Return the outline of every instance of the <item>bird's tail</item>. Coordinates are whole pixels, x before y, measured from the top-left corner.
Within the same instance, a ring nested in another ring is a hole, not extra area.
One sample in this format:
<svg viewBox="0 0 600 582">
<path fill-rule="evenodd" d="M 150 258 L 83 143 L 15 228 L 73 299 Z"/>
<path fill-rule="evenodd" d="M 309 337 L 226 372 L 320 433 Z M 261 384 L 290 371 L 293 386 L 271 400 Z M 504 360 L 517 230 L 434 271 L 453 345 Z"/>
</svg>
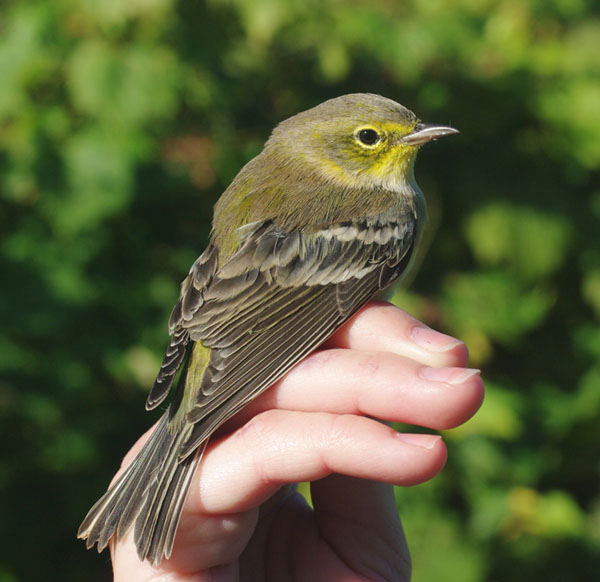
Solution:
<svg viewBox="0 0 600 582">
<path fill-rule="evenodd" d="M 191 480 L 205 447 L 200 447 L 195 453 L 183 459 L 179 455 L 182 443 L 189 437 L 189 430 L 184 429 L 171 432 L 169 428 L 169 411 L 166 411 L 142 449 L 121 476 L 96 503 L 90 510 L 78 530 L 78 537 L 86 540 L 87 549 L 96 544 L 100 553 L 113 537 L 120 540 L 134 525 L 134 538 L 138 555 L 141 560 L 147 559 L 155 566 L 164 558 L 170 556 L 182 508 Z"/>
</svg>

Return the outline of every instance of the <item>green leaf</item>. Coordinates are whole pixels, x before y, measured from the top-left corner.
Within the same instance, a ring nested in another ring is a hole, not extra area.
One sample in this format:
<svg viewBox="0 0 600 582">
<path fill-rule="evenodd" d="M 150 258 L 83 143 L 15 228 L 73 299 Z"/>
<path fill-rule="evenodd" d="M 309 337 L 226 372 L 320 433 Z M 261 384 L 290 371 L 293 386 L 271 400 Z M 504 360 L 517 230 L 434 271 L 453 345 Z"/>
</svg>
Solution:
<svg viewBox="0 0 600 582">
<path fill-rule="evenodd" d="M 583 512 L 571 495 L 563 491 L 558 490 L 542 493 L 528 488 L 516 487 L 509 493 L 508 506 L 509 512 L 505 519 L 503 527 L 510 536 L 534 535 L 549 538 L 560 538 L 583 535 L 585 526 L 585 518 Z"/>
<path fill-rule="evenodd" d="M 473 253 L 481 265 L 487 267 L 505 266 L 514 271 L 523 279 L 534 281 L 554 274 L 564 261 L 570 239 L 570 226 L 565 217 L 531 208 L 503 202 L 495 202 L 481 208 L 470 216 L 466 224 L 465 232 Z"/>
<path fill-rule="evenodd" d="M 468 334 L 473 330 L 481 332 L 495 340 L 510 344 L 542 322 L 549 312 L 554 302 L 554 294 L 540 285 L 532 286 L 522 282 L 512 274 L 497 270 L 457 275 L 448 278 L 445 284 L 443 303 L 446 316 L 453 329 L 460 335 L 464 333 Z"/>
<path fill-rule="evenodd" d="M 448 438 L 455 440 L 462 440 L 471 435 L 483 435 L 500 440 L 512 441 L 518 439 L 524 429 L 520 416 L 523 406 L 522 398 L 514 391 L 507 390 L 486 378 L 486 393 L 484 402 L 478 413 L 466 423 L 447 432 Z"/>
<path fill-rule="evenodd" d="M 582 292 L 583 296 L 587 302 L 594 310 L 598 318 L 600 318 L 600 268 L 592 269 L 584 274 L 582 285 Z"/>
<path fill-rule="evenodd" d="M 72 136 L 65 149 L 65 165 L 69 189 L 62 196 L 44 199 L 43 205 L 48 216 L 57 232 L 63 235 L 72 236 L 93 227 L 102 220 L 125 208 L 132 197 L 134 162 L 144 144 L 127 141 L 127 137 L 115 132 L 106 131 L 101 127 L 92 127 Z"/>
<path fill-rule="evenodd" d="M 179 68 L 171 51 L 165 47 L 157 46 L 136 45 L 122 47 L 114 46 L 105 41 L 94 39 L 81 43 L 71 56 L 68 65 L 68 88 L 74 104 L 81 112 L 119 127 L 132 128 L 169 117 L 176 111 L 179 87 Z"/>
</svg>

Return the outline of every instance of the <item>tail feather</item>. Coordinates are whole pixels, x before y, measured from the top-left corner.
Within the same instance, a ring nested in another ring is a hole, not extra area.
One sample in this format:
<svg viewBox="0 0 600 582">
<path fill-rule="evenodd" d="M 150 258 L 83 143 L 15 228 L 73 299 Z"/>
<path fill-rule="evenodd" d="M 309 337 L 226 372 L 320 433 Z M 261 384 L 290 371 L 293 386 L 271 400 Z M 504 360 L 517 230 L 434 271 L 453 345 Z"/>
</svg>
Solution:
<svg viewBox="0 0 600 582">
<path fill-rule="evenodd" d="M 169 411 L 167 411 L 144 446 L 127 469 L 90 510 L 78 530 L 78 537 L 86 540 L 87 549 L 96 544 L 100 553 L 114 536 L 119 540 L 133 527 L 137 553 L 141 560 L 147 559 L 156 566 L 165 557 L 170 556 L 181 512 L 193 474 L 202 455 L 203 447 L 199 448 L 197 453 L 180 461 L 179 456 L 181 445 L 189 435 L 189 430 L 182 429 L 175 432 L 169 430 Z"/>
<path fill-rule="evenodd" d="M 135 538 L 138 554 L 147 558 L 152 564 L 159 564 L 164 555 L 168 560 L 170 556 L 181 512 L 188 488 L 195 469 L 205 447 L 200 447 L 190 459 L 180 462 L 175 466 L 177 470 L 157 485 L 157 494 L 152 505 L 152 510 L 148 511 L 146 515 L 139 514 Z M 192 469 L 183 471 L 179 469 L 183 465 L 188 466 Z M 178 459 L 178 451 L 175 451 L 175 458 Z M 176 519 L 171 518 L 176 515 Z"/>
</svg>

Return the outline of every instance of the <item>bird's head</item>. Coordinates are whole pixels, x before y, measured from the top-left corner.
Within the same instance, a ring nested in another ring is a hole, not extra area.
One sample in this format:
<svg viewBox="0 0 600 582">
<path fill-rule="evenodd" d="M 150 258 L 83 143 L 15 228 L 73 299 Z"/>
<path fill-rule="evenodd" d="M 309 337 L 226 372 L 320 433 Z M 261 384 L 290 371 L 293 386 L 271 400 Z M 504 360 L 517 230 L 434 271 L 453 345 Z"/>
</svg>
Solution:
<svg viewBox="0 0 600 582">
<path fill-rule="evenodd" d="M 281 123 L 274 131 L 265 148 L 292 159 L 296 164 L 308 164 L 326 178 L 343 186 L 357 186 L 380 187 L 395 190 L 401 189 L 413 179 L 413 164 L 419 147 L 425 143 L 458 132 L 449 126 L 421 123 L 414 113 L 392 100 L 373 94 L 351 94 L 329 100 L 311 109 L 298 114 Z"/>
</svg>

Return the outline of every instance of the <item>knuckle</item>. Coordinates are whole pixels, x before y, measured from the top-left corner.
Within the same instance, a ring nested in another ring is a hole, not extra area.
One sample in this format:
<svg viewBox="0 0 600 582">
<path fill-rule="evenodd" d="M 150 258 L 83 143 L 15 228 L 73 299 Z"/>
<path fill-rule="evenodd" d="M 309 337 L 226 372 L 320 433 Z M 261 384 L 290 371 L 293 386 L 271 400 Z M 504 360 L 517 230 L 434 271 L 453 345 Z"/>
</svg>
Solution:
<svg viewBox="0 0 600 582">
<path fill-rule="evenodd" d="M 369 354 L 364 356 L 359 363 L 359 368 L 362 373 L 367 376 L 372 376 L 378 373 L 381 367 L 380 358 L 375 354 Z"/>
<path fill-rule="evenodd" d="M 349 425 L 352 418 L 351 415 L 334 415 L 330 421 L 326 433 L 326 445 L 329 446 L 343 445 L 348 443 L 349 437 Z"/>
<path fill-rule="evenodd" d="M 305 370 L 320 370 L 323 366 L 332 365 L 339 356 L 338 351 L 334 349 L 325 349 L 316 351 L 311 354 L 303 360 L 300 363 L 297 367 L 300 367 Z"/>
<path fill-rule="evenodd" d="M 274 421 L 278 411 L 272 410 L 266 410 L 254 416 L 245 423 L 237 432 L 238 437 L 247 440 L 249 439 L 253 441 L 264 442 L 268 437 L 271 432 Z"/>
</svg>

